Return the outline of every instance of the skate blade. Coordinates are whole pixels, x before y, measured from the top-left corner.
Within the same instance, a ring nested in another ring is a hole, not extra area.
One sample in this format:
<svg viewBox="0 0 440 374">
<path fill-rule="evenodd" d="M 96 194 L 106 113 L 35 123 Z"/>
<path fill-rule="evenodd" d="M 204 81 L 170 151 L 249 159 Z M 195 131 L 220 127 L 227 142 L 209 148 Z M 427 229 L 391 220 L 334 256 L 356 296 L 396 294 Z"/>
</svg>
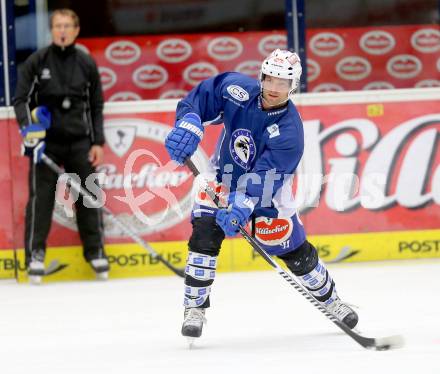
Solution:
<svg viewBox="0 0 440 374">
<path fill-rule="evenodd" d="M 108 280 L 108 272 L 99 272 L 101 273 L 96 273 L 96 279 L 100 281 L 104 281 Z"/>
<path fill-rule="evenodd" d="M 190 350 L 194 348 L 194 343 L 196 339 L 197 338 L 191 337 L 187 337 L 188 346 Z"/>
<path fill-rule="evenodd" d="M 38 275 L 30 275 L 28 276 L 29 282 L 30 284 L 35 285 L 40 285 L 42 282 L 42 276 Z"/>
</svg>

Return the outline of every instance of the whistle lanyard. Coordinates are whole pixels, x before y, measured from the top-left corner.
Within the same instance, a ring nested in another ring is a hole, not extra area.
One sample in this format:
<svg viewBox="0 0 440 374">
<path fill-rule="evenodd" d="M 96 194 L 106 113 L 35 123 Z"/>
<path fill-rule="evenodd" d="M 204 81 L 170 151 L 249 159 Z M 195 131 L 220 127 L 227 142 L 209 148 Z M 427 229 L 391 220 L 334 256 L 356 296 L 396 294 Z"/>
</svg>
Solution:
<svg viewBox="0 0 440 374">
<path fill-rule="evenodd" d="M 62 102 L 62 108 L 67 110 L 70 109 L 72 103 L 71 102 L 71 98 L 69 98 L 69 93 L 71 85 L 73 81 L 73 76 L 75 72 L 77 55 L 75 50 L 74 52 L 73 63 L 71 68 L 70 70 L 70 74 L 66 76 L 62 72 L 58 72 L 59 74 L 60 81 L 64 90 Z"/>
</svg>

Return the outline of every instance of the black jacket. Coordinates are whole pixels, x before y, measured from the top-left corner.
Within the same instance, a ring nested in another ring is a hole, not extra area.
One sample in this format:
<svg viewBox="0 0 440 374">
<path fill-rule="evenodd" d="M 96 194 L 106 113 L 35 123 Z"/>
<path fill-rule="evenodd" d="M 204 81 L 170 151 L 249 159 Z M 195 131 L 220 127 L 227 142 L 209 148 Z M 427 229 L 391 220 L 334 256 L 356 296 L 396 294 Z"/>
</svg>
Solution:
<svg viewBox="0 0 440 374">
<path fill-rule="evenodd" d="M 46 140 L 56 142 L 70 142 L 86 137 L 90 137 L 93 144 L 104 145 L 103 122 L 103 100 L 101 83 L 99 73 L 94 60 L 87 54 L 72 45 L 63 49 L 53 44 L 50 46 L 39 50 L 32 54 L 20 67 L 14 101 L 14 108 L 19 126 L 24 127 L 32 122 L 30 112 L 34 107 L 42 105 L 47 106 L 52 114 L 52 121 L 51 126 L 47 133 Z M 67 110 L 62 105 L 67 96 L 70 106 Z"/>
</svg>

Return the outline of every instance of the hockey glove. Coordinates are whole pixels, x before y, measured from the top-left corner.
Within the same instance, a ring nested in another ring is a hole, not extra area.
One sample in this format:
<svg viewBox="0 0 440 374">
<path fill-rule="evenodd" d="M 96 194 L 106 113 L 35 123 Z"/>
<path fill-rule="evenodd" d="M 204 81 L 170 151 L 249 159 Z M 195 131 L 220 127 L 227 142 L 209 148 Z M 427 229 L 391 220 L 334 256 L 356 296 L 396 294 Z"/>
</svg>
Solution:
<svg viewBox="0 0 440 374">
<path fill-rule="evenodd" d="M 216 222 L 223 230 L 227 236 L 235 236 L 239 231 L 239 226 L 244 226 L 248 222 L 249 218 L 252 213 L 254 209 L 254 204 L 249 197 L 245 194 L 237 192 L 232 192 L 229 197 L 231 204 L 228 209 L 219 209 L 216 216 Z"/>
<path fill-rule="evenodd" d="M 204 129 L 199 116 L 195 113 L 186 113 L 181 120 L 176 121 L 175 127 L 168 135 L 165 141 L 165 146 L 172 160 L 176 160 L 179 164 L 183 164 L 187 158 L 193 155 L 203 137 Z"/>
<path fill-rule="evenodd" d="M 46 107 L 36 107 L 31 114 L 32 120 L 37 123 L 32 123 L 20 130 L 20 133 L 23 138 L 22 150 L 22 154 L 32 158 L 34 163 L 40 162 L 45 149 L 45 143 L 44 139 L 46 135 L 46 130 L 50 127 L 51 119 L 51 115 Z"/>
<path fill-rule="evenodd" d="M 50 128 L 51 122 L 51 114 L 48 108 L 44 106 L 39 106 L 35 108 L 31 111 L 31 116 L 33 123 L 37 123 L 41 125 L 46 129 Z"/>
</svg>

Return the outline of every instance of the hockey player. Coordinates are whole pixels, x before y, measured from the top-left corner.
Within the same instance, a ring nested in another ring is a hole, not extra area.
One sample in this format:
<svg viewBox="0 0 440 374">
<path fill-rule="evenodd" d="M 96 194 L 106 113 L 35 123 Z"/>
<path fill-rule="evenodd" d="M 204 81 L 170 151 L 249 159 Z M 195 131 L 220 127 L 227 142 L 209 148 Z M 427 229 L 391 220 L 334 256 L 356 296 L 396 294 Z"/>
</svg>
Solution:
<svg viewBox="0 0 440 374">
<path fill-rule="evenodd" d="M 358 315 L 338 297 L 334 283 L 324 263 L 320 260 L 316 249 L 306 238 L 304 227 L 296 211 L 292 196 L 291 179 L 303 154 L 304 140 L 302 120 L 290 98 L 298 86 L 302 70 L 299 57 L 294 53 L 277 49 L 263 61 L 259 81 L 235 72 L 224 73 L 204 81 L 191 91 L 177 106 L 175 126 L 166 139 L 165 146 L 172 159 L 181 164 L 194 153 L 204 134 L 204 124 L 224 123 L 224 130 L 219 139 L 216 152 L 212 159 L 219 184 L 227 180 L 229 187 L 228 209 L 215 209 L 207 203 L 196 203 L 192 216 L 193 231 L 189 243 L 189 253 L 185 272 L 184 319 L 181 334 L 191 338 L 200 337 L 205 319 L 205 311 L 210 305 L 211 286 L 214 280 L 218 254 L 225 236 L 235 236 L 238 232 L 238 225 L 245 226 L 253 214 L 256 223 L 263 221 L 270 230 L 274 230 L 277 219 L 282 217 L 288 223 L 283 240 L 264 240 L 257 230 L 256 237 L 268 253 L 279 257 L 316 299 L 331 313 L 350 328 L 354 328 L 358 321 Z M 283 195 L 289 190 L 289 200 Z M 286 190 L 283 185 L 291 186 Z"/>
</svg>

